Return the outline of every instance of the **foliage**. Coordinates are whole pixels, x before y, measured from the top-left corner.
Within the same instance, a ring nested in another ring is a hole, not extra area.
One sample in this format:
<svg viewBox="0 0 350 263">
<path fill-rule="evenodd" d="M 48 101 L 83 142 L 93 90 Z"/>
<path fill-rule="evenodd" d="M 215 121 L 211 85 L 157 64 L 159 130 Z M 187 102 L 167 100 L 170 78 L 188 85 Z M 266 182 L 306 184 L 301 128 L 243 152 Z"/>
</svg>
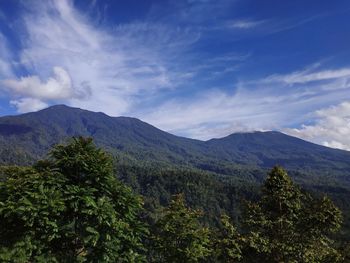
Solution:
<svg viewBox="0 0 350 263">
<path fill-rule="evenodd" d="M 66 181 L 64 177 L 56 173 L 39 173 L 33 169 L 19 169 L 13 169 L 6 182 L 0 184 L 0 262 L 26 262 L 30 260 L 37 261 L 57 262 L 50 249 L 47 245 L 60 236 L 59 231 L 60 214 L 65 210 L 63 196 L 60 188 Z"/>
<path fill-rule="evenodd" d="M 239 175 L 225 176 L 185 166 L 158 165 L 127 159 L 119 159 L 115 164 L 109 155 L 94 146 L 92 139 L 75 138 L 67 145 L 58 145 L 52 150 L 48 159 L 39 161 L 31 167 L 0 166 L 0 262 L 142 262 L 147 260 L 153 262 L 288 262 L 322 263 L 346 261 L 349 257 L 349 246 L 345 243 L 338 249 L 334 240 L 342 222 L 342 214 L 329 197 L 320 196 L 320 192 L 312 188 L 301 190 L 281 167 L 276 167 L 270 171 L 259 193 L 255 179 L 262 177 L 259 170 L 254 176 L 241 169 Z M 330 184 L 327 189 L 346 205 L 348 192 L 337 186 Z M 123 184 L 128 184 L 145 199 L 144 210 L 142 200 Z M 243 215 L 239 204 L 241 199 L 247 199 Z M 294 178 L 300 179 L 298 172 L 293 174 Z M 150 234 L 145 224 L 150 224 Z"/>
<path fill-rule="evenodd" d="M 183 193 L 186 197 L 186 202 L 191 208 L 203 210 L 204 214 L 200 221 L 216 226 L 220 224 L 220 215 L 225 213 L 233 218 L 236 224 L 238 220 L 240 203 L 242 198 L 252 199 L 256 199 L 258 187 L 256 184 L 235 180 L 231 177 L 227 178 L 219 178 L 214 174 L 192 169 L 175 169 L 171 167 L 156 166 L 150 165 L 129 165 L 118 163 L 116 172 L 121 180 L 131 187 L 138 193 L 144 197 L 145 203 L 145 208 L 150 215 L 150 223 L 153 223 L 152 219 L 158 211 L 160 206 L 164 206 L 168 205 L 173 195 Z"/>
<path fill-rule="evenodd" d="M 37 163 L 33 168 L 23 169 L 9 174 L 7 180 L 0 184 L 0 256 L 1 262 L 26 262 L 30 261 L 57 262 L 116 262 L 138 262 L 144 259 L 141 255 L 142 249 L 141 239 L 145 232 L 145 228 L 137 217 L 142 205 L 141 200 L 114 177 L 111 158 L 105 153 L 94 146 L 91 139 L 75 138 L 66 146 L 60 145 L 54 148 L 50 159 Z"/>
<path fill-rule="evenodd" d="M 226 215 L 221 215 L 221 221 L 222 225 L 216 232 L 213 238 L 213 244 L 214 256 L 215 262 L 239 262 L 242 258 L 242 249 L 243 239 L 236 229 L 232 224 L 229 217 Z"/>
<path fill-rule="evenodd" d="M 313 199 L 310 195 L 301 191 L 291 180 L 283 169 L 279 167 L 275 167 L 270 173 L 263 186 L 262 190 L 263 194 L 261 200 L 256 203 L 248 202 L 245 213 L 245 223 L 248 233 L 246 237 L 247 246 L 245 250 L 245 255 L 251 255 L 246 262 L 336 262 L 340 260 L 341 256 L 333 247 L 333 242 L 330 238 L 330 234 L 335 233 L 340 227 L 342 220 L 341 212 L 332 202 L 329 198 L 323 198 L 320 200 Z"/>
<path fill-rule="evenodd" d="M 165 209 L 164 214 L 155 224 L 152 237 L 152 249 L 154 253 L 152 256 L 154 261 L 159 262 L 197 262 L 207 257 L 210 253 L 209 242 L 209 229 L 201 226 L 198 220 L 202 216 L 202 212 L 197 210 L 193 210 L 185 206 L 183 195 L 180 194 L 175 196 L 168 207 Z"/>
</svg>

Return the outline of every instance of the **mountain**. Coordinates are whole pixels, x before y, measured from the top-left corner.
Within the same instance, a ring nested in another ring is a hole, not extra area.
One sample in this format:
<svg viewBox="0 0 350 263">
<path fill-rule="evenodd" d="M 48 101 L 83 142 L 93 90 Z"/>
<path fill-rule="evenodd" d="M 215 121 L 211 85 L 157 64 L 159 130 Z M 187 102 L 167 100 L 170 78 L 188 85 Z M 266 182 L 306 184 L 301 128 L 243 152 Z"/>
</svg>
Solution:
<svg viewBox="0 0 350 263">
<path fill-rule="evenodd" d="M 196 140 L 175 136 L 137 119 L 125 117 L 110 117 L 103 113 L 98 113 L 62 105 L 58 105 L 36 112 L 13 116 L 0 117 L 0 181 L 4 178 L 1 165 L 17 164 L 22 165 L 30 164 L 39 159 L 44 158 L 53 145 L 66 142 L 71 136 L 92 136 L 97 145 L 104 148 L 116 157 L 116 175 L 145 198 L 145 206 L 151 211 L 156 211 L 159 205 L 166 205 L 173 194 L 181 192 L 185 194 L 190 205 L 205 210 L 208 216 L 208 222 L 212 222 L 223 213 L 229 214 L 232 218 L 239 218 L 241 199 L 255 200 L 259 192 L 258 184 L 264 179 L 267 170 L 277 164 L 283 165 L 298 184 L 317 195 L 328 194 L 345 213 L 345 236 L 350 236 L 350 205 L 348 201 L 350 197 L 350 152 L 328 148 L 298 139 L 279 132 L 267 132 L 235 133 L 223 138 L 204 141 Z"/>
<path fill-rule="evenodd" d="M 58 105 L 36 112 L 14 116 L 0 117 L 0 164 L 27 164 L 45 156 L 50 148 L 55 144 L 63 142 L 73 136 L 92 136 L 97 144 L 114 154 L 130 160 L 170 165 L 177 165 L 197 168 L 225 175 L 231 175 L 243 170 L 266 169 L 276 164 L 282 165 L 289 170 L 318 175 L 323 177 L 332 176 L 337 176 L 345 182 L 349 182 L 350 174 L 350 152 L 328 148 L 298 139 L 279 132 L 266 132 L 236 133 L 223 138 L 202 141 L 179 137 L 163 131 L 153 126 L 134 118 L 122 117 L 112 117 L 100 112 L 93 112 L 63 105 Z"/>
<path fill-rule="evenodd" d="M 206 142 L 212 148 L 218 148 L 222 150 L 220 156 L 224 156 L 231 161 L 235 162 L 240 161 L 245 164 L 250 163 L 262 167 L 268 168 L 277 164 L 281 165 L 289 169 L 312 170 L 319 170 L 323 173 L 337 171 L 349 174 L 350 164 L 350 152 L 326 147 L 311 143 L 279 132 L 272 131 L 270 132 L 236 133 L 220 139 L 213 139 Z M 232 158 L 236 153 L 239 157 Z"/>
<path fill-rule="evenodd" d="M 172 135 L 162 131 L 146 123 L 134 118 L 122 117 L 110 117 L 103 113 L 97 113 L 61 105 L 57 105 L 38 112 L 25 114 L 16 116 L 8 116 L 0 118 L 0 146 L 2 150 L 1 154 L 3 163 L 12 162 L 8 158 L 16 151 L 25 155 L 28 160 L 35 160 L 44 156 L 51 147 L 57 143 L 64 142 L 67 138 L 80 135 L 93 137 L 96 143 L 101 146 L 114 153 L 123 153 L 137 159 L 145 159 L 161 161 L 169 161 L 175 158 L 177 162 L 186 162 L 186 158 L 190 158 L 191 153 L 186 153 L 187 149 L 194 147 L 198 149 L 202 148 L 200 141 L 183 138 Z"/>
</svg>

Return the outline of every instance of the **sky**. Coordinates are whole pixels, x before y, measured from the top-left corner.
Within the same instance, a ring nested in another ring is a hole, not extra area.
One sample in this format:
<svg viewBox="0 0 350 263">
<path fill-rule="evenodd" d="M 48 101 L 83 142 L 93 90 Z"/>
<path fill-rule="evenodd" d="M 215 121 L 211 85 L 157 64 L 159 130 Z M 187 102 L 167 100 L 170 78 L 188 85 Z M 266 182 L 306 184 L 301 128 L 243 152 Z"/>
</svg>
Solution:
<svg viewBox="0 0 350 263">
<path fill-rule="evenodd" d="M 112 116 L 127 116 L 139 118 L 161 129 L 177 135 L 204 140 L 223 137 L 236 132 L 243 132 L 277 130 L 318 144 L 350 151 L 350 1 L 346 0 L 263 0 L 141 0 L 75 0 L 0 0 L 0 116 L 17 114 L 39 110 L 55 104 L 63 104 L 94 111 L 100 111 Z"/>
</svg>

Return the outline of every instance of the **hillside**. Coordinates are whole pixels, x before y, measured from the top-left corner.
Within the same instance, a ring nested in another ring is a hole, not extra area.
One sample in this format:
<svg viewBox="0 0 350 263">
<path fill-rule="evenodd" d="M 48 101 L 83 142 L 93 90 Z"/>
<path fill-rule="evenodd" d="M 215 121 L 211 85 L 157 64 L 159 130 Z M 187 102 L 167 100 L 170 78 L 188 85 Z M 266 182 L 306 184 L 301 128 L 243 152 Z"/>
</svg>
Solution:
<svg viewBox="0 0 350 263">
<path fill-rule="evenodd" d="M 57 105 L 37 112 L 14 116 L 0 117 L 0 160 L 1 164 L 26 163 L 31 163 L 39 158 L 42 158 L 53 145 L 64 141 L 69 137 L 81 135 L 94 137 L 96 144 L 115 154 L 131 160 L 170 165 L 178 165 L 197 168 L 226 175 L 230 175 L 238 171 L 269 168 L 276 164 L 282 165 L 289 170 L 323 176 L 336 175 L 346 182 L 350 174 L 350 152 L 332 149 L 311 143 L 277 132 L 236 133 L 223 138 L 206 141 L 201 141 L 175 136 L 137 119 L 125 117 L 111 117 L 103 113 L 97 113 L 61 105 Z"/>
</svg>

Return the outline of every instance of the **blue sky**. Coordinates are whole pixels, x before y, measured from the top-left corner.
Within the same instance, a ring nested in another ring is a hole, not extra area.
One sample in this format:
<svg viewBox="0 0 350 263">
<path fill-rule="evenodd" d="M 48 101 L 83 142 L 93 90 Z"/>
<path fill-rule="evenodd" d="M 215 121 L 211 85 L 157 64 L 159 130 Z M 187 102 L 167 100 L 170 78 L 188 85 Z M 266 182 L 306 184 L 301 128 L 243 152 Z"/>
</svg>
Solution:
<svg viewBox="0 0 350 263">
<path fill-rule="evenodd" d="M 17 1 L 0 0 L 0 115 L 15 114 L 38 110 L 54 104 L 65 104 L 95 111 L 101 111 L 113 116 L 131 116 L 139 118 L 169 132 L 179 135 L 203 140 L 215 137 L 222 137 L 234 132 L 247 132 L 257 130 L 277 130 L 327 146 L 350 150 L 350 1 L 296 0 L 229 0 L 118 1 L 97 0 Z"/>
</svg>

